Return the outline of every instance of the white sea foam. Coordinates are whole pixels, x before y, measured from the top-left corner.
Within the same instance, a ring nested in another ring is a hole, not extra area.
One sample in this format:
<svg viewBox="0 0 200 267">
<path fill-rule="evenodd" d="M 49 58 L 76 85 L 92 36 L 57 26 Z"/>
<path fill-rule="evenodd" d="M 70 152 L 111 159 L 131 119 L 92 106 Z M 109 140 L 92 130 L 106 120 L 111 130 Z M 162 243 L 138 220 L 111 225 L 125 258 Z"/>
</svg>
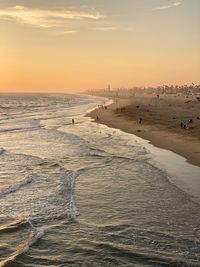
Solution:
<svg viewBox="0 0 200 267">
<path fill-rule="evenodd" d="M 36 228 L 34 228 L 34 229 L 30 234 L 27 241 L 26 240 L 25 244 L 23 244 L 21 249 L 19 250 L 20 252 L 20 254 L 26 253 L 29 249 L 32 246 L 39 240 L 44 236 L 44 232 L 42 231 L 36 231 Z"/>
<path fill-rule="evenodd" d="M 81 174 L 77 171 L 68 171 L 67 174 L 67 182 L 68 202 L 66 209 L 63 213 L 72 218 L 75 218 L 81 214 L 76 206 L 75 197 L 75 186 L 77 177 Z M 64 186 L 66 186 L 65 184 Z"/>
<path fill-rule="evenodd" d="M 4 196 L 8 194 L 13 193 L 19 190 L 23 187 L 25 186 L 33 181 L 33 177 L 31 176 L 30 176 L 26 178 L 18 184 L 14 185 L 11 186 L 1 191 L 0 192 L 0 197 Z"/>
</svg>

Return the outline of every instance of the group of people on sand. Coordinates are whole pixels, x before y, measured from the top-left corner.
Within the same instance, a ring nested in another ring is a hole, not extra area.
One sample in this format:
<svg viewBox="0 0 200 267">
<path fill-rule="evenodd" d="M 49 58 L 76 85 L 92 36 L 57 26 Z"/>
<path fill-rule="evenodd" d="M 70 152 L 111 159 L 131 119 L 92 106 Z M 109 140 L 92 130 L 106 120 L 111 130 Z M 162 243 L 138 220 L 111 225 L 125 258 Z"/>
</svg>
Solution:
<svg viewBox="0 0 200 267">
<path fill-rule="evenodd" d="M 189 124 L 192 124 L 193 122 L 193 120 L 192 119 L 188 119 L 190 120 L 186 123 L 181 122 L 180 125 L 181 128 L 185 129 L 189 129 Z"/>
<path fill-rule="evenodd" d="M 99 108 L 107 110 L 107 106 L 103 105 L 98 105 L 98 109 Z"/>
<path fill-rule="evenodd" d="M 107 110 L 107 106 L 105 105 L 98 105 L 98 108 Z M 99 121 L 100 120 L 99 116 L 96 116 L 96 121 Z"/>
<path fill-rule="evenodd" d="M 71 124 L 74 125 L 75 124 L 75 120 L 73 119 L 72 118 Z M 99 116 L 96 116 L 96 120 L 99 121 Z"/>
<path fill-rule="evenodd" d="M 186 123 L 185 125 L 182 121 L 180 124 L 181 129 L 182 128 L 187 129 L 188 127 Z"/>
</svg>

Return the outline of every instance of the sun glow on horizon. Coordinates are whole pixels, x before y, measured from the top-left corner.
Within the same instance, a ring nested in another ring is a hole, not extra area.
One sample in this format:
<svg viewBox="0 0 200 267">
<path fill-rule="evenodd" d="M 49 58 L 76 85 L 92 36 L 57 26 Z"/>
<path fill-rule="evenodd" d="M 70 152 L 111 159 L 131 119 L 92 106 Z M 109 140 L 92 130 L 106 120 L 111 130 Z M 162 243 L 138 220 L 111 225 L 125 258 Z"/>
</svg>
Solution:
<svg viewBox="0 0 200 267">
<path fill-rule="evenodd" d="M 0 70 L 0 92 L 67 92 L 80 91 L 91 88 L 103 88 L 110 82 L 113 87 L 150 86 L 155 86 L 163 84 L 183 84 L 200 83 L 200 55 L 199 51 L 200 45 L 200 16 L 197 11 L 200 7 L 200 2 L 196 0 L 174 1 L 162 0 L 126 1 L 97 1 L 86 0 L 84 5 L 78 0 L 72 1 L 60 0 L 58 4 L 51 0 L 37 5 L 32 1 L 12 1 L 12 6 L 5 0 L 0 2 L 0 33 L 2 38 L 0 44 L 0 55 L 1 59 Z"/>
</svg>

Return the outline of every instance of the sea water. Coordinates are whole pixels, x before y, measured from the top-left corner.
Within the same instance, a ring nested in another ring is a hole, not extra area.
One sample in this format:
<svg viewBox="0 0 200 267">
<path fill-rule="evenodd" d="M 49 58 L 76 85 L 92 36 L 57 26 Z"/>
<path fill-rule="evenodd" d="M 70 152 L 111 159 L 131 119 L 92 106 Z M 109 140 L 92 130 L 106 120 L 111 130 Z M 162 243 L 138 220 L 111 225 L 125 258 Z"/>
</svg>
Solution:
<svg viewBox="0 0 200 267">
<path fill-rule="evenodd" d="M 183 162 L 181 166 L 186 167 L 187 173 L 177 171 L 175 161 L 180 162 L 177 156 L 173 154 L 173 160 L 169 160 L 170 156 L 161 150 L 160 156 L 148 143 L 139 139 L 133 135 L 95 123 L 85 115 L 87 111 L 106 101 L 106 99 L 80 95 L 38 94 L 23 94 L 13 95 L 0 94 L 0 266 L 24 267 L 67 266 L 90 266 L 94 267 L 119 266 L 200 266 L 200 206 L 197 194 L 195 197 L 182 187 L 180 181 L 188 179 L 198 179 L 200 173 L 198 168 Z M 74 118 L 75 124 L 71 123 Z"/>
</svg>

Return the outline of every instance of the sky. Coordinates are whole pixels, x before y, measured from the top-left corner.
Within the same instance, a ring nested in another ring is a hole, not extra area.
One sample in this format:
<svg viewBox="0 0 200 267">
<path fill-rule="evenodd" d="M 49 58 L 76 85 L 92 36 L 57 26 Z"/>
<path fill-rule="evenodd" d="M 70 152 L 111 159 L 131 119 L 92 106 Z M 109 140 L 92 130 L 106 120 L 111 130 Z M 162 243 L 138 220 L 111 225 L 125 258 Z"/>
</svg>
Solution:
<svg viewBox="0 0 200 267">
<path fill-rule="evenodd" d="M 200 0 L 70 0 L 0 0 L 0 92 L 71 92 L 82 91 L 87 89 L 104 88 L 109 84 L 113 87 L 149 86 L 200 83 Z"/>
</svg>

